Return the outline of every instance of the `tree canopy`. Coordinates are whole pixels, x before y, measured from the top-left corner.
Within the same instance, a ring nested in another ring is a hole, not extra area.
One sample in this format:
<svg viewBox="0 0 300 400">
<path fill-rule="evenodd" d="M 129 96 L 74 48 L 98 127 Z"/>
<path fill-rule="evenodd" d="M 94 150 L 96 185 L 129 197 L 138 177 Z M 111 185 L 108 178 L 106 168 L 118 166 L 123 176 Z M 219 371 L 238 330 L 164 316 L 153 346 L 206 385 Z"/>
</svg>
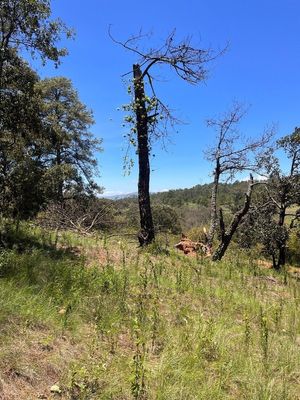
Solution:
<svg viewBox="0 0 300 400">
<path fill-rule="evenodd" d="M 28 53 L 33 57 L 40 56 L 43 62 L 51 59 L 57 66 L 62 56 L 67 55 L 67 50 L 57 45 L 62 35 L 69 37 L 73 34 L 60 19 L 51 20 L 50 0 L 2 0 L 0 10 L 0 180 L 0 206 L 2 215 L 26 218 L 34 215 L 44 205 L 53 200 L 63 201 L 66 196 L 70 197 L 83 193 L 93 194 L 101 188 L 95 183 L 96 169 L 95 151 L 101 150 L 101 139 L 95 139 L 90 131 L 90 127 L 94 123 L 92 113 L 81 101 L 70 80 L 62 77 L 41 80 L 38 75 L 23 58 L 24 54 Z"/>
</svg>

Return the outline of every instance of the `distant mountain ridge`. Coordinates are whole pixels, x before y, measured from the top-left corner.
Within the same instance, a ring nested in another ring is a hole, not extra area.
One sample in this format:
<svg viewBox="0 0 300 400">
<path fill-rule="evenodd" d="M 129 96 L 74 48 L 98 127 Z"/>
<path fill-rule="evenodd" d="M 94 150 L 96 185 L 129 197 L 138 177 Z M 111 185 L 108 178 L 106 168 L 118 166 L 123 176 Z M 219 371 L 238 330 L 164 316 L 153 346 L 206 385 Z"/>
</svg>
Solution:
<svg viewBox="0 0 300 400">
<path fill-rule="evenodd" d="M 134 192 L 130 193 L 123 194 L 111 195 L 103 195 L 101 196 L 107 199 L 114 200 L 119 200 L 129 198 L 133 198 L 138 196 L 138 194 L 137 192 Z"/>
</svg>

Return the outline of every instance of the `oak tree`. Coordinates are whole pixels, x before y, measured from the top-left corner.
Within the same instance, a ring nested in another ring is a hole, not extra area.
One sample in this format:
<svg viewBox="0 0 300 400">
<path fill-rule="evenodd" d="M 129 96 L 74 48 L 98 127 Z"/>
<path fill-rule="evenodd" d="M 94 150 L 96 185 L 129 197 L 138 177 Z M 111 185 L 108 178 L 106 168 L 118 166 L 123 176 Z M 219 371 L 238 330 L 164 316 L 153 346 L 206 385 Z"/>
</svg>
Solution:
<svg viewBox="0 0 300 400">
<path fill-rule="evenodd" d="M 300 128 L 296 127 L 293 133 L 285 136 L 277 141 L 277 150 L 283 150 L 290 162 L 288 171 L 284 171 L 280 166 L 279 160 L 275 155 L 271 156 L 264 160 L 266 168 L 270 171 L 269 178 L 265 183 L 265 202 L 268 207 L 263 210 L 264 217 L 260 221 L 264 221 L 264 225 L 260 224 L 259 234 L 267 252 L 272 256 L 273 266 L 276 269 L 280 269 L 286 262 L 287 245 L 291 230 L 295 227 L 295 221 L 300 221 L 300 211 L 298 207 L 300 206 Z"/>
</svg>

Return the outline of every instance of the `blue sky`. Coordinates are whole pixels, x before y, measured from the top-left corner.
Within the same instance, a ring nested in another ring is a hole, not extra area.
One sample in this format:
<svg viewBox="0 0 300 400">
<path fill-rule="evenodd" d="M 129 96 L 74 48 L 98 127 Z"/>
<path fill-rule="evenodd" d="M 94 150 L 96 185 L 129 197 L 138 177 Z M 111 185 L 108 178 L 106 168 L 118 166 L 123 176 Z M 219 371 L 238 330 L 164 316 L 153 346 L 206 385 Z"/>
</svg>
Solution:
<svg viewBox="0 0 300 400">
<path fill-rule="evenodd" d="M 156 157 L 152 161 L 151 191 L 188 187 L 211 180 L 211 166 L 204 160 L 203 152 L 214 140 L 214 132 L 206 127 L 205 119 L 226 111 L 234 99 L 251 106 L 241 125 L 241 130 L 247 135 L 258 136 L 268 124 L 277 124 L 277 135 L 281 136 L 292 132 L 295 126 L 299 125 L 300 54 L 299 28 L 300 24 L 300 2 L 296 0 L 248 0 L 244 1 L 230 0 L 191 0 L 187 2 L 154 0 L 150 1 L 90 0 L 52 0 L 53 17 L 59 16 L 77 32 L 75 40 L 62 43 L 69 48 L 69 54 L 57 70 L 49 63 L 44 67 L 34 64 L 42 77 L 60 75 L 71 79 L 79 93 L 81 100 L 93 110 L 96 122 L 92 132 L 103 139 L 104 152 L 98 155 L 100 174 L 99 183 L 104 186 L 106 194 L 136 192 L 137 172 L 134 167 L 130 176 L 124 177 L 122 168 L 126 145 L 122 135 L 127 131 L 122 126 L 123 113 L 116 109 L 129 100 L 121 75 L 131 70 L 132 63 L 136 61 L 136 57 L 112 42 L 108 35 L 108 25 L 112 25 L 112 32 L 117 39 L 124 40 L 136 33 L 142 28 L 144 32 L 153 32 L 153 41 L 162 41 L 170 31 L 176 28 L 178 40 L 192 34 L 195 45 L 220 49 L 229 44 L 228 52 L 211 64 L 208 81 L 195 87 L 183 82 L 166 67 L 153 72 L 160 80 L 157 84 L 157 93 L 163 101 L 171 107 L 176 115 L 186 123 L 170 134 L 171 142 L 164 151 L 158 143 L 155 148 Z"/>
</svg>

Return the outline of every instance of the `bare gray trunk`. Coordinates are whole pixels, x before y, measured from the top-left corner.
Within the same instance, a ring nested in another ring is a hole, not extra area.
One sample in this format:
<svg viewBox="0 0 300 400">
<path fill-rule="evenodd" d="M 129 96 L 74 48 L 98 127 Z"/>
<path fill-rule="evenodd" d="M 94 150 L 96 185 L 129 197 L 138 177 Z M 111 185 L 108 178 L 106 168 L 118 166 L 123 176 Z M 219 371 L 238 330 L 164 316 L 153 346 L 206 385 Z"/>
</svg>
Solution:
<svg viewBox="0 0 300 400">
<path fill-rule="evenodd" d="M 215 169 L 214 174 L 214 178 L 211 195 L 210 212 L 210 226 L 209 231 L 207 235 L 207 245 L 210 249 L 212 246 L 214 237 L 217 227 L 218 222 L 217 219 L 217 199 L 218 189 L 220 174 L 220 169 L 219 160 L 217 160 L 216 168 Z"/>
<path fill-rule="evenodd" d="M 214 253 L 212 259 L 213 261 L 217 261 L 221 260 L 225 253 L 231 241 L 233 236 L 244 217 L 248 213 L 250 206 L 251 202 L 251 198 L 253 186 L 253 178 L 251 174 L 247 192 L 245 194 L 245 199 L 243 207 L 238 211 L 234 215 L 230 224 L 227 230 L 225 232 L 225 227 L 223 217 L 222 209 L 220 209 L 220 223 L 221 237 L 221 241 L 218 247 Z"/>
</svg>

